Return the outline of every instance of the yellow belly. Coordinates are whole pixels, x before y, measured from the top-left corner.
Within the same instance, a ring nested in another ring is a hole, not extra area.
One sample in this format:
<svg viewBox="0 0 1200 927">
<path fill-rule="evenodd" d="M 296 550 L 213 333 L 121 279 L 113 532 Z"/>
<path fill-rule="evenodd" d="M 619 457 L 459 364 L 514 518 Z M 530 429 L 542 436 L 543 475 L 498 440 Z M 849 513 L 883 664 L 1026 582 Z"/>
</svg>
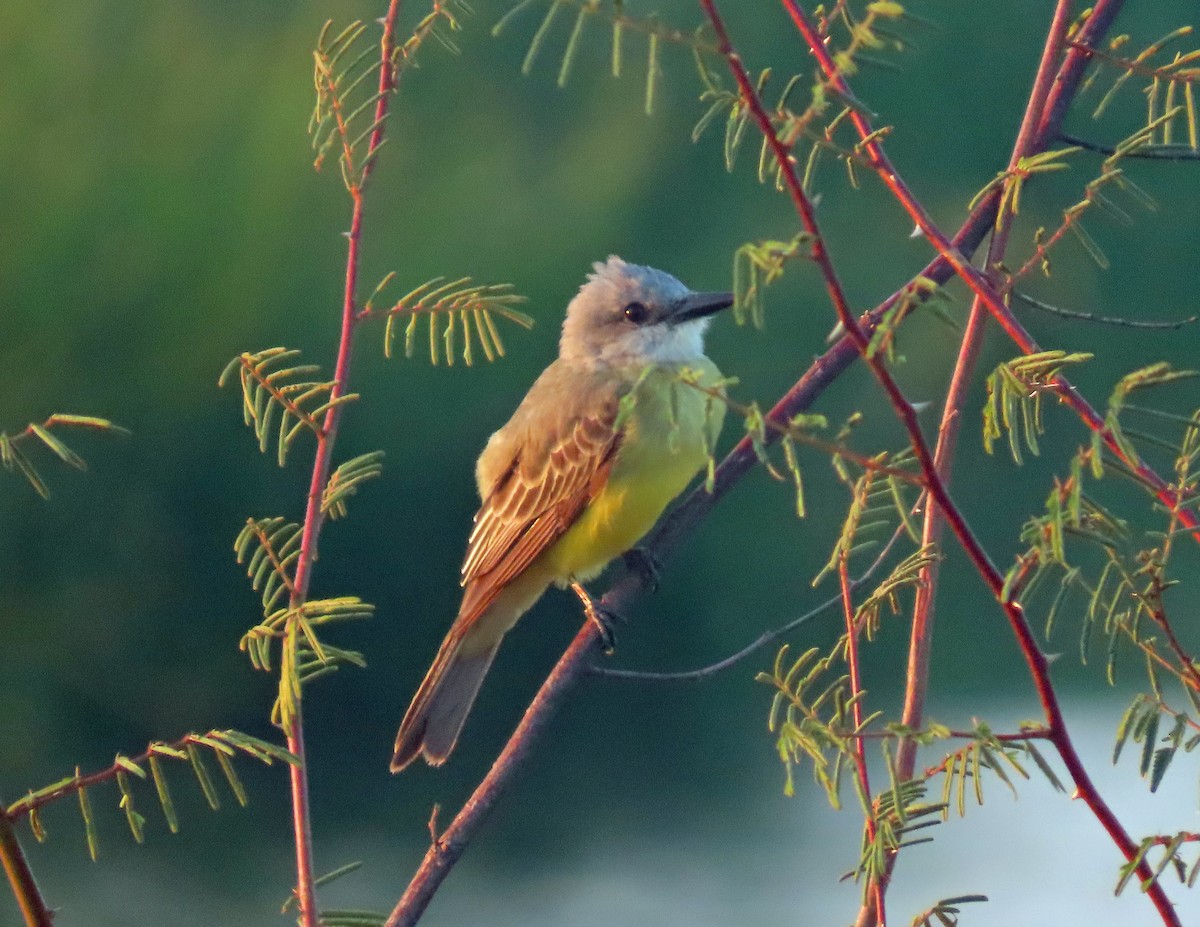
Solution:
<svg viewBox="0 0 1200 927">
<path fill-rule="evenodd" d="M 643 379 L 622 436 L 622 442 L 607 483 L 590 502 L 574 524 L 542 557 L 558 584 L 591 579 L 613 559 L 632 548 L 650 530 L 669 503 L 678 496 L 707 461 L 710 445 L 719 431 L 725 407 L 694 388 L 677 382 L 670 371 L 658 371 Z M 720 374 L 710 362 L 704 367 L 705 381 L 715 380 Z"/>
</svg>

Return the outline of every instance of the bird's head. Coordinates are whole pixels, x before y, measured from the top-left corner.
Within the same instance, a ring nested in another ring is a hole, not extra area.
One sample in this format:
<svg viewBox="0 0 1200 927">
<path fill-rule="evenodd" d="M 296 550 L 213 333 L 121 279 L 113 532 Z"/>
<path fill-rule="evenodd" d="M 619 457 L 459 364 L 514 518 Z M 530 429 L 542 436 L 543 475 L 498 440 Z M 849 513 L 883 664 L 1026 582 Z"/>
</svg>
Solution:
<svg viewBox="0 0 1200 927">
<path fill-rule="evenodd" d="M 587 367 L 644 366 L 650 364 L 685 364 L 703 357 L 703 335 L 712 314 L 733 304 L 731 293 L 695 293 L 670 274 L 648 267 L 628 263 L 613 255 L 605 262 L 595 262 L 593 272 L 568 307 L 560 344 L 560 357 Z"/>
</svg>

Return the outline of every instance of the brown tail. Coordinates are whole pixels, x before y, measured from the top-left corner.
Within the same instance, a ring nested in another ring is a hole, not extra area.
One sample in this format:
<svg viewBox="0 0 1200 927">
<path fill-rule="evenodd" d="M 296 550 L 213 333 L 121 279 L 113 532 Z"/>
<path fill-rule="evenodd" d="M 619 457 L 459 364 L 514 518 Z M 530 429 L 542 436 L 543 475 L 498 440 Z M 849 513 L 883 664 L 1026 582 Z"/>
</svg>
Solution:
<svg viewBox="0 0 1200 927">
<path fill-rule="evenodd" d="M 471 707 L 498 648 L 499 638 L 491 646 L 477 652 L 464 655 L 462 651 L 467 635 L 452 632 L 443 643 L 433 664 L 413 699 L 400 726 L 390 767 L 393 773 L 401 771 L 421 754 L 430 765 L 441 766 L 453 750 Z"/>
</svg>

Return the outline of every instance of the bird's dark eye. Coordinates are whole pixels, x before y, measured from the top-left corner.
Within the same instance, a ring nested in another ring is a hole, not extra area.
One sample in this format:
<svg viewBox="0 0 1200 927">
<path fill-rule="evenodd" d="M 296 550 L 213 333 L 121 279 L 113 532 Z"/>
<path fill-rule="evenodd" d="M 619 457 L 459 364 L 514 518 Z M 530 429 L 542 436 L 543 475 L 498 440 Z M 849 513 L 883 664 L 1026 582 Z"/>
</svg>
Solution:
<svg viewBox="0 0 1200 927">
<path fill-rule="evenodd" d="M 627 319 L 633 323 L 639 325 L 646 321 L 649 316 L 649 310 L 642 302 L 634 301 L 625 306 L 624 310 L 624 314 Z"/>
</svg>

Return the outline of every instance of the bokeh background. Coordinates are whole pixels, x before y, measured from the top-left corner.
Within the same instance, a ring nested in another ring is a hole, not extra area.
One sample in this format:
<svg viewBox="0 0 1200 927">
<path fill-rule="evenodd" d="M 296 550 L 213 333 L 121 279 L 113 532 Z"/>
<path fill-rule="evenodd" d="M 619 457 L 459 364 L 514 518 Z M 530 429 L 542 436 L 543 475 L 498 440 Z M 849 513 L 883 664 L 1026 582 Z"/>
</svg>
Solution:
<svg viewBox="0 0 1200 927">
<path fill-rule="evenodd" d="M 300 516 L 306 477 L 303 441 L 284 471 L 256 451 L 232 393 L 216 390 L 216 375 L 235 353 L 284 343 L 329 366 L 337 333 L 348 208 L 336 171 L 314 174 L 304 129 L 311 105 L 311 48 L 322 21 L 378 17 L 383 5 L 342 0 L 4 2 L 0 25 L 0 426 L 11 431 L 57 410 L 108 416 L 133 430 L 129 439 L 82 434 L 71 442 L 92 464 L 84 476 L 41 456 L 54 497 L 44 504 L 18 478 L 0 472 L 0 790 L 7 797 L 195 729 L 232 726 L 265 736 L 273 680 L 250 669 L 236 642 L 257 617 L 257 600 L 232 558 L 231 541 L 247 515 Z M 362 859 L 365 866 L 323 893 L 326 905 L 390 908 L 425 849 L 431 804 L 448 820 L 486 768 L 580 620 L 573 598 L 553 593 L 510 635 L 451 764 L 392 777 L 385 770 L 395 727 L 457 604 L 457 572 L 473 507 L 473 458 L 555 351 L 561 311 L 593 261 L 612 253 L 670 270 L 698 289 L 728 288 L 733 250 L 748 239 L 789 237 L 797 226 L 786 200 L 754 180 L 755 144 L 728 175 L 716 133 L 689 141 L 703 104 L 688 51 L 664 47 L 656 114 L 643 114 L 644 42 L 630 33 L 625 77 L 611 78 L 605 29 L 586 34 L 568 86 L 554 85 L 570 17 L 562 16 L 528 78 L 519 67 L 541 14 L 531 9 L 497 39 L 488 30 L 511 3 L 476 0 L 454 58 L 432 43 L 405 78 L 368 204 L 363 280 L 394 270 L 410 286 L 440 274 L 514 283 L 538 324 L 531 333 L 506 328 L 509 358 L 493 366 L 432 368 L 426 359 L 384 361 L 380 329 L 362 329 L 352 386 L 364 396 L 347 414 L 338 457 L 384 449 L 387 469 L 325 533 L 314 593 L 358 595 L 378 606 L 375 620 L 340 633 L 370 664 L 315 685 L 306 701 L 319 870 Z M 771 693 L 752 678 L 773 660 L 771 651 L 698 686 L 591 682 L 575 692 L 529 766 L 428 911 L 429 925 L 845 923 L 857 890 L 836 880 L 857 859 L 856 817 L 833 813 L 802 771 L 790 800 L 765 722 Z M 102 858 L 90 864 L 74 806 L 47 811 L 48 844 L 28 849 L 61 925 L 273 923 L 291 882 L 285 774 L 242 764 L 252 805 L 208 813 L 182 769 L 174 775 L 184 831 L 169 836 L 146 790 L 147 846 L 133 846 L 111 789 L 94 791 Z M 789 487 L 754 472 L 668 563 L 661 592 L 640 604 L 612 664 L 671 670 L 711 662 L 830 595 L 809 585 L 835 538 L 846 499 L 823 458 L 805 455 L 810 517 L 796 520 Z M 936 28 L 915 30 L 897 71 L 866 69 L 856 87 L 892 134 L 888 151 L 944 228 L 956 227 L 968 198 L 1005 164 L 1052 5 L 921 2 Z M 964 923 L 1151 924 L 1150 905 L 1135 896 L 1112 901 L 1118 856 L 1082 806 L 1033 781 L 1015 802 L 996 785 L 986 808 L 949 825 L 901 867 L 892 905 L 899 923 L 948 894 L 989 893 Z M 1162 205 L 1128 229 L 1102 218 L 1088 225 L 1113 260 L 1102 272 L 1071 242 L 1056 255 L 1054 279 L 1031 285 L 1043 299 L 1102 314 L 1151 319 L 1195 313 L 1200 175 L 1189 165 L 1145 163 L 1134 176 Z M 930 711 L 955 726 L 985 717 L 999 729 L 1037 713 L 1031 689 L 1002 617 L 952 551 L 941 596 Z M 1070 631 L 1051 645 L 1070 653 L 1054 669 L 1101 785 L 1137 834 L 1196 827 L 1195 766 L 1182 759 L 1152 800 L 1129 758 L 1109 769 L 1112 731 L 1130 692 L 1105 688 L 1098 667 L 1079 667 Z M 737 397 L 769 404 L 822 349 L 833 319 L 813 268 L 798 262 L 769 294 L 766 329 L 715 324 L 709 352 L 739 382 Z M 875 305 L 925 262 L 931 251 L 870 177 L 856 192 L 828 161 L 820 209 L 832 253 L 858 306 Z M 982 453 L 976 420 L 968 420 L 955 486 L 996 560 L 1009 562 L 1021 523 L 1045 498 L 1054 461 L 1084 439 L 1078 424 L 1052 409 L 1043 457 L 1020 468 Z M 1077 380 L 1096 403 L 1121 373 L 1162 357 L 1196 363 L 1198 330 L 1143 334 L 1025 314 L 1041 343 L 1097 353 Z M 727 4 L 730 26 L 750 65 L 791 73 L 809 66 L 781 11 L 771 4 Z M 953 361 L 956 332 L 920 317 L 904 328 L 902 377 L 914 400 L 938 401 Z M 820 401 L 832 421 L 863 410 L 862 448 L 895 447 L 899 434 L 869 377 L 852 370 Z M 1014 253 L 1025 253 L 1035 225 L 1055 223 L 1099 160 L 1083 158 L 1027 195 Z M 867 654 L 866 677 L 878 705 L 894 705 L 903 667 L 904 627 L 894 620 Z M 1118 27 L 1145 44 L 1196 13 L 1187 0 L 1132 3 Z M 1121 139 L 1143 116 L 1135 81 L 1099 124 L 1082 103 L 1070 125 L 1100 140 Z M 629 2 L 626 9 L 694 27 L 693 4 Z M 794 636 L 797 647 L 831 643 L 839 621 L 829 614 Z M 1182 589 L 1175 604 L 1188 639 L 1197 594 Z M 1183 913 L 1200 922 L 1200 902 L 1172 885 Z M 1012 353 L 993 336 L 983 369 Z M 1195 407 L 1194 386 L 1162 401 Z M 5 894 L 0 925 L 18 918 Z"/>
</svg>

